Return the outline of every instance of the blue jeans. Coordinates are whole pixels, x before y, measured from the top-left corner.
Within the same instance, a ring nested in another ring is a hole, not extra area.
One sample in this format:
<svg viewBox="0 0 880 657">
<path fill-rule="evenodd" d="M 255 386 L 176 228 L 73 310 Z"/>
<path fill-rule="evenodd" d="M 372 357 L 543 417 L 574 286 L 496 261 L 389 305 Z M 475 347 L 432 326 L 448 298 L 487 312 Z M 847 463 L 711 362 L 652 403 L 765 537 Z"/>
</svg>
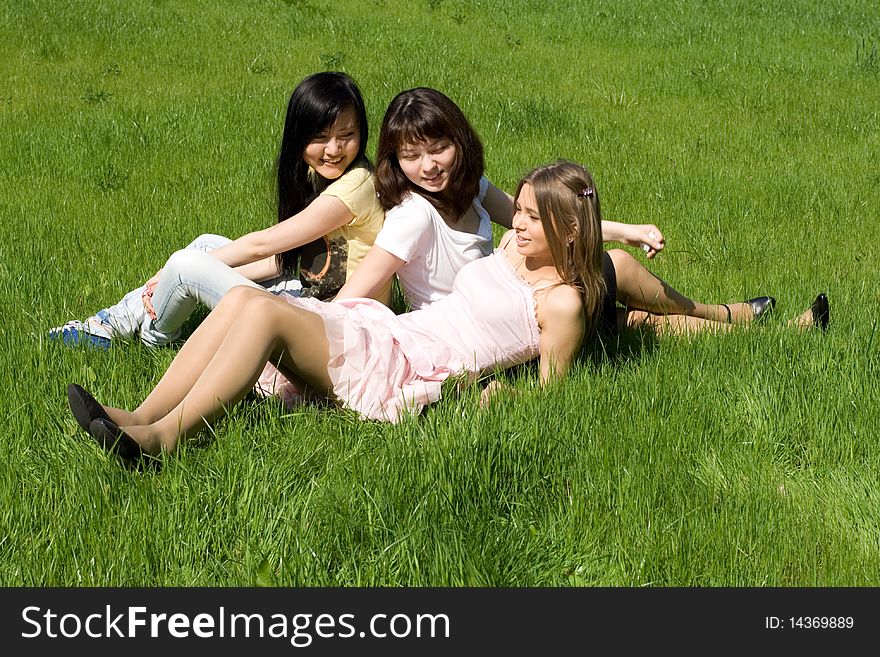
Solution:
<svg viewBox="0 0 880 657">
<path fill-rule="evenodd" d="M 246 278 L 207 253 L 228 243 L 230 239 L 217 235 L 203 234 L 185 248 L 172 254 L 163 268 L 152 298 L 157 317 L 154 321 L 146 312 L 141 298 L 146 287 L 142 286 L 129 292 L 115 305 L 100 311 L 91 319 L 111 328 L 112 337 L 131 338 L 137 335 L 148 346 L 161 346 L 174 340 L 179 336 L 181 327 L 199 303 L 213 309 L 232 287 L 242 285 L 269 290 L 274 293 L 285 292 L 296 295 L 302 287 L 296 278 L 282 276 L 258 284 Z"/>
</svg>

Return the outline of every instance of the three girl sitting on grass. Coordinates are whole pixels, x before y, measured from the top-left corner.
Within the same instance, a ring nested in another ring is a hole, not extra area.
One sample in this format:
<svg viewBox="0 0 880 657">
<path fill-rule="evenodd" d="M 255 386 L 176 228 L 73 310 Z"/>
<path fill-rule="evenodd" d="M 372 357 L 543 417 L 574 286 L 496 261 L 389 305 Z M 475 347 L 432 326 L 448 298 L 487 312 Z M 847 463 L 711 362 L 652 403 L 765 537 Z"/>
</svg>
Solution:
<svg viewBox="0 0 880 657">
<path fill-rule="evenodd" d="M 482 144 L 458 107 L 436 89 L 413 89 L 396 96 L 385 115 L 379 142 L 375 185 L 387 218 L 373 248 L 342 288 L 335 303 L 268 295 L 252 284 L 234 289 L 191 337 L 152 394 L 133 413 L 100 405 L 79 386 L 70 386 L 69 400 L 76 419 L 103 445 L 132 463 L 141 455 L 173 449 L 179 439 L 209 423 L 250 390 L 267 360 L 277 363 L 299 389 L 305 384 L 370 418 L 396 421 L 406 410 L 415 410 L 439 398 L 440 383 L 451 374 L 480 372 L 523 362 L 539 355 L 542 381 L 564 373 L 584 338 L 599 322 L 608 329 L 645 321 L 675 330 L 712 327 L 752 321 L 773 306 L 769 297 L 738 304 L 709 305 L 692 302 L 649 273 L 625 251 L 602 252 L 602 235 L 631 245 L 648 244 L 649 257 L 664 245 L 658 228 L 601 222 L 598 195 L 588 173 L 576 165 L 564 162 L 535 170 L 519 184 L 516 202 L 483 178 Z M 327 181 L 362 157 L 364 147 L 318 151 L 313 140 L 300 141 L 299 158 Z M 366 118 L 351 105 L 341 105 L 316 135 L 338 146 L 357 130 L 366 139 Z M 234 265 L 265 258 L 265 251 L 247 251 L 247 237 L 202 258 Z M 398 316 L 367 296 L 386 301 L 389 282 L 396 273 L 414 312 Z M 493 255 L 490 219 L 512 228 Z M 814 306 L 800 317 L 805 322 L 827 323 L 827 309 Z M 180 297 L 160 294 L 169 271 L 166 265 L 152 302 Z M 279 165 L 279 197 L 282 186 L 283 144 Z M 288 237 L 287 247 L 300 245 Z M 615 298 L 627 307 L 615 308 Z"/>
<path fill-rule="evenodd" d="M 172 451 L 178 442 L 211 424 L 250 391 L 268 359 L 324 394 L 370 418 L 392 421 L 439 398 L 440 384 L 452 374 L 477 374 L 539 358 L 542 383 L 566 373 L 584 338 L 596 324 L 605 291 L 602 269 L 602 239 L 598 193 L 589 172 L 577 165 L 563 162 L 534 170 L 519 183 L 511 229 L 491 255 L 474 259 L 459 270 L 449 295 L 424 308 L 398 315 L 376 300 L 362 298 L 331 302 L 273 294 L 240 285 L 227 294 L 186 342 L 154 390 L 134 412 L 101 405 L 79 386 L 70 386 L 69 397 L 74 416 L 100 444 L 132 464 L 143 455 Z"/>
</svg>

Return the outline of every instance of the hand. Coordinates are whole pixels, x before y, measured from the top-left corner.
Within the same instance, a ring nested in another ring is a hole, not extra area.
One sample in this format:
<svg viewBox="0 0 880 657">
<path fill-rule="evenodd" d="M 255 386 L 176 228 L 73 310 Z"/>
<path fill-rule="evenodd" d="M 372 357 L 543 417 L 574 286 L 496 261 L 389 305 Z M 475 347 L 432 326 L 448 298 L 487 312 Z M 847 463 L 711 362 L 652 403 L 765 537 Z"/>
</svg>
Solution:
<svg viewBox="0 0 880 657">
<path fill-rule="evenodd" d="M 665 239 L 657 226 L 652 224 L 638 225 L 633 224 L 628 227 L 626 238 L 624 241 L 628 245 L 641 248 L 645 253 L 647 258 L 651 259 L 660 251 L 665 247 Z"/>
<path fill-rule="evenodd" d="M 497 379 L 493 379 L 481 392 L 479 404 L 480 408 L 486 408 L 494 397 L 501 391 L 507 391 L 508 393 L 512 393 L 513 389 L 505 383 Z"/>
<path fill-rule="evenodd" d="M 153 305 L 152 298 L 156 287 L 159 281 L 161 270 L 152 277 L 146 282 L 146 288 L 142 294 L 142 300 L 146 313 L 154 320 L 158 317 Z"/>
<path fill-rule="evenodd" d="M 162 272 L 162 269 L 160 269 L 145 283 L 146 287 L 154 290 L 160 279 L 160 276 Z"/>
</svg>

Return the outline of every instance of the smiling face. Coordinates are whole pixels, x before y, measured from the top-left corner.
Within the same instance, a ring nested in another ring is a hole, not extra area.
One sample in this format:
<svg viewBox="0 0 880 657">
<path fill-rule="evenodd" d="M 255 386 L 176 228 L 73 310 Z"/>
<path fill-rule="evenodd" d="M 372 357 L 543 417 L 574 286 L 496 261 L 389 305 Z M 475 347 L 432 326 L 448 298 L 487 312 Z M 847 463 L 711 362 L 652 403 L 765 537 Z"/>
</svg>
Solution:
<svg viewBox="0 0 880 657">
<path fill-rule="evenodd" d="M 303 160 L 322 177 L 328 180 L 334 180 L 340 177 L 352 163 L 357 155 L 360 145 L 360 134 L 356 110 L 350 104 L 341 111 L 336 121 L 329 127 L 321 131 L 307 144 L 303 153 Z"/>
<path fill-rule="evenodd" d="M 457 150 L 453 142 L 447 137 L 423 140 L 413 143 L 405 143 L 396 152 L 397 159 L 401 170 L 409 181 L 425 191 L 436 193 L 445 190 L 449 184 L 452 167 L 456 162 Z"/>
<path fill-rule="evenodd" d="M 512 226 L 515 231 L 517 252 L 523 256 L 541 262 L 548 261 L 552 264 L 552 255 L 542 221 L 539 214 L 534 188 L 530 183 L 523 184 L 515 201 Z"/>
</svg>

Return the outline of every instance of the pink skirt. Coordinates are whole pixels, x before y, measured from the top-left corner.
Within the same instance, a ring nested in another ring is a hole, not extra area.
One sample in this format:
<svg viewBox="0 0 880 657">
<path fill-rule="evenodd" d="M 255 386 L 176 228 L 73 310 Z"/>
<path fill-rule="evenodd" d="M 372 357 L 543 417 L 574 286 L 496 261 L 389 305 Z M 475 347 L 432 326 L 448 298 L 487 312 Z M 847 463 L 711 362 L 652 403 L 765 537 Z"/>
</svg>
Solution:
<svg viewBox="0 0 880 657">
<path fill-rule="evenodd" d="M 335 394 L 344 406 L 355 410 L 364 418 L 397 423 L 405 414 L 416 414 L 426 405 L 437 401 L 441 394 L 441 384 L 452 373 L 446 366 L 433 363 L 425 350 L 408 338 L 393 312 L 382 304 L 371 299 L 349 299 L 328 303 L 309 298 L 296 298 L 289 295 L 281 295 L 287 302 L 318 314 L 323 319 L 329 347 L 328 373 Z M 268 363 L 255 387 L 261 393 L 278 395 L 288 408 L 304 401 L 304 391 Z"/>
</svg>

